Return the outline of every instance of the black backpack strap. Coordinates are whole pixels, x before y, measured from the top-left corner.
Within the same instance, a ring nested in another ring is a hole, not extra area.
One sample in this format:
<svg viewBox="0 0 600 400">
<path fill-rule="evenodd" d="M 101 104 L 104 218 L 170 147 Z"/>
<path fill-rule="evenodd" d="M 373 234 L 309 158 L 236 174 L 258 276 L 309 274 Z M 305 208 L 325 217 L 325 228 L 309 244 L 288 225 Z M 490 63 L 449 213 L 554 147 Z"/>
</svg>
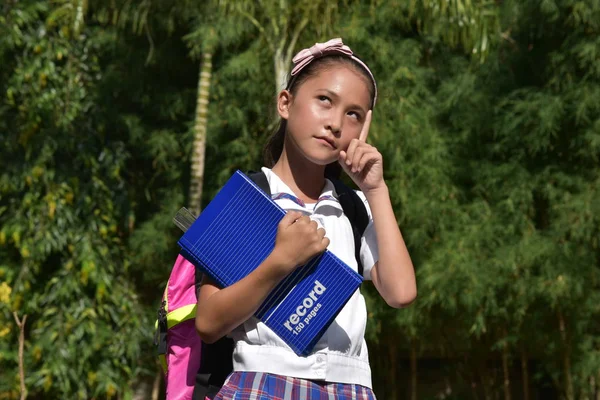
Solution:
<svg viewBox="0 0 600 400">
<path fill-rule="evenodd" d="M 361 239 L 369 222 L 369 217 L 364 203 L 355 191 L 339 180 L 332 180 L 341 206 L 345 215 L 346 215 L 351 224 L 353 232 L 355 247 L 355 256 L 358 266 L 358 272 L 362 277 L 365 270 L 360 257 Z"/>
<path fill-rule="evenodd" d="M 247 175 L 255 184 L 267 194 L 271 197 L 271 192 L 269 183 L 267 178 L 263 171 L 262 170 L 257 172 L 253 171 L 248 172 Z"/>
<path fill-rule="evenodd" d="M 201 364 L 197 375 L 192 400 L 203 400 L 207 397 L 211 399 L 215 396 L 223 385 L 227 377 L 233 370 L 233 364 L 232 357 L 234 344 L 232 338 L 224 337 L 212 344 L 207 344 L 202 341 L 201 358 Z"/>
</svg>

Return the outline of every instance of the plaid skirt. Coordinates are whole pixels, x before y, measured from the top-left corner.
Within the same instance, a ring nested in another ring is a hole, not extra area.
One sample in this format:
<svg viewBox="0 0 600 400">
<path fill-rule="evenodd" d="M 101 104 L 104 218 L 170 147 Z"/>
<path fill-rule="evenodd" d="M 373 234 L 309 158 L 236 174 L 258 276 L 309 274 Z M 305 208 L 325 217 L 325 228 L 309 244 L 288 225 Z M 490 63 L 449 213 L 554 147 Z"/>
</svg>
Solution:
<svg viewBox="0 0 600 400">
<path fill-rule="evenodd" d="M 233 372 L 227 379 L 214 400 L 315 400 L 375 400 L 376 398 L 372 390 L 361 385 L 322 382 L 258 372 Z"/>
</svg>

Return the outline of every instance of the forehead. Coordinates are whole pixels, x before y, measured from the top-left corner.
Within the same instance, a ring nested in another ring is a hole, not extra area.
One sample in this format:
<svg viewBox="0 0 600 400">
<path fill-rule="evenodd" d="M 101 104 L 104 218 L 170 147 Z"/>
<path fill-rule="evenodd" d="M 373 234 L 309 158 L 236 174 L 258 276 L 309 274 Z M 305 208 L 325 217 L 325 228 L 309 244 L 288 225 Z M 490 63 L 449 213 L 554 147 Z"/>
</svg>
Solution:
<svg viewBox="0 0 600 400">
<path fill-rule="evenodd" d="M 326 90 L 336 93 L 342 100 L 361 105 L 367 110 L 370 108 L 371 100 L 371 95 L 369 89 L 369 83 L 366 77 L 351 67 L 343 65 L 331 66 L 322 69 L 314 75 L 307 79 L 300 87 L 299 91 L 311 92 L 321 90 Z"/>
</svg>

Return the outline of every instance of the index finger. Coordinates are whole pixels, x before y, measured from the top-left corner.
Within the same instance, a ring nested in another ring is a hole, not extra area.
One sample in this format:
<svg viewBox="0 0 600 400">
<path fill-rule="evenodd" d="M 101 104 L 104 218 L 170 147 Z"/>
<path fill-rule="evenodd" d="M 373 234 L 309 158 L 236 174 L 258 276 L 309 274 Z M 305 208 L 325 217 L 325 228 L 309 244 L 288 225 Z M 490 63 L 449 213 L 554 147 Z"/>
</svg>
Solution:
<svg viewBox="0 0 600 400">
<path fill-rule="evenodd" d="M 285 216 L 282 218 L 281 222 L 285 225 L 291 225 L 303 215 L 301 212 L 291 210 L 286 212 Z"/>
<path fill-rule="evenodd" d="M 364 142 L 366 142 L 366 140 L 368 136 L 372 117 L 372 110 L 369 110 L 366 115 L 364 124 L 363 125 L 361 132 L 359 136 L 359 141 Z"/>
</svg>

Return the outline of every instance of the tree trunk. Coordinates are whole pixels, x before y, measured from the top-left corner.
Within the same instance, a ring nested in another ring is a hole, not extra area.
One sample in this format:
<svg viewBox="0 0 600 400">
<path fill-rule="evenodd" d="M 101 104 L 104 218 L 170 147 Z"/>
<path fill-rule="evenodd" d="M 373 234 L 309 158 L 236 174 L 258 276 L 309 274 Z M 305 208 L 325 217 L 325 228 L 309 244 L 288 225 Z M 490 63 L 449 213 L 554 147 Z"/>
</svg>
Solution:
<svg viewBox="0 0 600 400">
<path fill-rule="evenodd" d="M 510 385 L 509 357 L 508 343 L 505 340 L 502 350 L 502 362 L 503 374 L 504 400 L 511 400 Z M 506 339 L 507 334 L 505 330 L 504 335 Z"/>
<path fill-rule="evenodd" d="M 143 378 L 134 383 L 132 400 L 146 400 L 150 399 L 152 388 L 150 382 L 151 377 L 144 376 Z"/>
<path fill-rule="evenodd" d="M 389 358 L 387 355 L 389 350 L 387 346 L 387 342 L 385 340 L 381 339 L 378 344 L 380 357 L 377 358 L 380 360 L 380 371 L 388 371 L 390 366 L 389 365 Z M 385 392 L 381 394 L 386 398 L 389 398 L 389 395 L 391 383 L 389 380 L 389 374 L 381 374 L 383 378 L 382 380 Z"/>
<path fill-rule="evenodd" d="M 472 366 L 472 360 L 466 355 L 464 356 L 465 376 L 467 377 L 464 379 L 470 381 L 471 392 L 473 400 L 479 400 L 478 386 L 477 382 L 478 374 L 473 370 Z M 457 377 L 460 377 L 460 373 L 457 372 Z"/>
<path fill-rule="evenodd" d="M 163 372 L 160 366 L 159 365 L 159 369 L 156 374 L 153 386 L 152 393 L 152 400 L 159 400 L 159 396 L 160 386 L 163 376 Z"/>
<path fill-rule="evenodd" d="M 563 314 L 559 311 L 558 313 L 559 327 L 561 338 L 563 345 L 564 350 L 563 357 L 563 365 L 565 380 L 565 392 L 567 400 L 574 400 L 574 391 L 571 373 L 570 356 L 570 346 L 568 342 L 568 339 L 566 330 L 566 326 Z"/>
<path fill-rule="evenodd" d="M 278 94 L 281 90 L 286 88 L 288 82 L 287 81 L 288 73 L 290 64 L 291 64 L 295 47 L 300 35 L 308 24 L 310 18 L 304 17 L 298 24 L 293 31 L 287 45 L 285 40 L 280 41 L 277 48 L 275 48 L 273 56 L 274 62 L 275 79 L 276 89 L 275 93 Z"/>
<path fill-rule="evenodd" d="M 600 389 L 599 391 L 600 382 L 600 370 L 597 375 L 597 381 L 599 384 L 596 385 L 596 387 L 594 395 L 595 400 L 600 400 Z"/>
<path fill-rule="evenodd" d="M 24 356 L 24 344 L 25 340 L 24 336 L 25 328 L 25 324 L 27 319 L 27 315 L 24 315 L 22 319 L 19 318 L 16 312 L 13 312 L 13 316 L 19 329 L 18 348 L 18 364 L 19 370 L 20 392 L 20 400 L 25 400 L 27 397 L 27 391 L 25 383 Z"/>
<path fill-rule="evenodd" d="M 290 60 L 289 60 L 283 55 L 284 49 L 282 48 L 277 48 L 274 55 L 275 81 L 276 87 L 275 93 L 278 94 L 281 90 L 286 88 L 287 82 L 287 77 Z"/>
<path fill-rule="evenodd" d="M 388 336 L 387 340 L 389 344 L 388 350 L 389 354 L 390 365 L 389 372 L 389 382 L 391 394 L 390 398 L 398 399 L 397 364 L 397 345 L 395 340 L 393 336 Z"/>
<path fill-rule="evenodd" d="M 479 400 L 479 396 L 478 391 L 476 379 L 473 376 L 471 379 L 471 392 L 473 400 Z"/>
<path fill-rule="evenodd" d="M 490 375 L 488 368 L 486 364 L 485 358 L 480 366 L 480 372 L 483 394 L 485 400 L 492 400 L 492 394 L 493 390 L 490 388 L 493 388 L 493 379 Z"/>
<path fill-rule="evenodd" d="M 382 387 L 378 393 L 378 397 L 384 396 L 384 392 L 387 385 L 386 379 L 380 371 L 385 371 L 384 361 L 384 357 L 380 356 L 372 357 L 372 382 L 373 386 L 378 387 Z M 381 355 L 383 347 L 380 340 L 368 343 L 372 353 L 373 354 Z"/>
<path fill-rule="evenodd" d="M 412 338 L 411 343 L 410 363 L 411 383 L 411 400 L 417 400 L 417 393 L 418 395 L 417 386 L 418 381 L 417 368 L 417 347 L 416 340 Z"/>
<path fill-rule="evenodd" d="M 194 127 L 194 136 L 193 149 L 191 161 L 191 174 L 189 204 L 190 210 L 198 216 L 202 206 L 201 202 L 203 186 L 205 159 L 207 128 L 207 116 L 209 100 L 209 93 L 212 68 L 212 51 L 204 51 L 199 76 L 195 122 Z"/>
<path fill-rule="evenodd" d="M 521 346 L 521 367 L 523 386 L 523 400 L 529 400 L 530 396 L 529 395 L 529 382 L 528 365 L 528 361 L 527 354 L 522 344 Z"/>
<path fill-rule="evenodd" d="M 84 21 L 84 16 L 85 10 L 87 7 L 87 0 L 80 0 L 77 2 L 76 13 L 74 20 L 73 28 L 74 36 L 76 37 L 78 36 Z"/>
</svg>

